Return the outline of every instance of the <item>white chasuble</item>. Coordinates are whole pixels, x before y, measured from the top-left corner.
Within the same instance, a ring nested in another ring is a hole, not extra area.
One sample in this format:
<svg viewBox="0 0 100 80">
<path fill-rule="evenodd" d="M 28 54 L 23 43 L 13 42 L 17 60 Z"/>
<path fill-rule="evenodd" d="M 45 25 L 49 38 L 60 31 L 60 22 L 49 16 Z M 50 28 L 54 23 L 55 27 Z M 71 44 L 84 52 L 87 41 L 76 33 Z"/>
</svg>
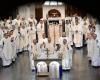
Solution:
<svg viewBox="0 0 100 80">
<path fill-rule="evenodd" d="M 47 59 L 47 47 L 45 46 L 48 46 L 44 43 L 43 43 L 41 44 L 40 45 L 40 50 L 39 57 L 37 58 L 42 59 Z"/>
<path fill-rule="evenodd" d="M 28 43 L 27 42 L 27 36 L 28 38 L 27 33 L 27 32 L 26 28 L 23 29 L 22 27 L 20 30 L 21 35 L 20 38 L 20 43 L 21 49 L 25 49 Z"/>
<path fill-rule="evenodd" d="M 34 59 L 37 59 L 39 52 L 38 44 L 34 45 L 36 44 L 31 43 L 31 45 L 30 43 L 28 48 L 29 52 L 30 64 L 32 71 L 34 68 L 35 70 Z"/>
<path fill-rule="evenodd" d="M 12 58 L 14 62 L 17 56 L 16 53 L 16 44 L 14 35 L 11 36 L 11 40 L 12 52 Z"/>
<path fill-rule="evenodd" d="M 12 62 L 12 55 L 13 57 L 12 52 L 12 48 L 11 43 L 9 38 L 5 39 L 4 37 L 3 42 L 4 43 L 3 50 L 3 59 L 2 57 L 3 62 L 3 66 L 7 66 L 11 64 Z"/>
<path fill-rule="evenodd" d="M 27 31 L 28 31 L 28 40 L 30 44 L 32 43 L 35 38 L 36 40 L 36 31 L 35 27 L 29 27 Z"/>
<path fill-rule="evenodd" d="M 62 55 L 62 67 L 64 70 L 71 69 L 72 63 L 72 49 L 70 45 L 64 44 L 66 45 L 61 45 L 61 50 L 60 48 Z"/>
<path fill-rule="evenodd" d="M 43 33 L 45 33 L 45 27 L 43 22 L 43 24 L 39 23 L 38 22 L 37 29 L 38 39 L 38 43 L 39 41 L 40 43 Z"/>
<path fill-rule="evenodd" d="M 78 25 L 80 24 L 74 26 L 74 39 L 75 47 L 82 47 L 83 45 L 83 34 L 82 25 Z"/>
</svg>

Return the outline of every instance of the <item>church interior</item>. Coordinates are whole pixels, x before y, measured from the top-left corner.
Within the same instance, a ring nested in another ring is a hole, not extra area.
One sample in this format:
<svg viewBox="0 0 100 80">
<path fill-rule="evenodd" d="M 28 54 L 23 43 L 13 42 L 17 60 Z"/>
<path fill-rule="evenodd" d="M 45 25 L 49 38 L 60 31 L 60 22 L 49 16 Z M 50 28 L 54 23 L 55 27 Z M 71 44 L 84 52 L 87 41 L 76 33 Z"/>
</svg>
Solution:
<svg viewBox="0 0 100 80">
<path fill-rule="evenodd" d="M 72 4 L 70 4 L 70 0 L 69 1 L 69 3 L 62 0 L 56 1 L 57 0 L 52 0 L 42 1 L 42 0 L 35 2 L 30 1 L 30 2 L 25 1 L 21 0 L 23 2 L 17 2 L 17 0 L 15 0 L 16 4 L 13 4 L 9 9 L 7 7 L 12 4 L 6 4 L 8 5 L 5 9 L 0 8 L 1 11 L 0 16 L 0 80 L 100 80 L 100 20 L 98 14 L 94 15 L 94 12 L 90 11 L 91 12 L 88 11 L 90 8 L 85 9 L 79 6 L 76 6 Z M 6 11 L 7 8 L 8 10 Z"/>
</svg>

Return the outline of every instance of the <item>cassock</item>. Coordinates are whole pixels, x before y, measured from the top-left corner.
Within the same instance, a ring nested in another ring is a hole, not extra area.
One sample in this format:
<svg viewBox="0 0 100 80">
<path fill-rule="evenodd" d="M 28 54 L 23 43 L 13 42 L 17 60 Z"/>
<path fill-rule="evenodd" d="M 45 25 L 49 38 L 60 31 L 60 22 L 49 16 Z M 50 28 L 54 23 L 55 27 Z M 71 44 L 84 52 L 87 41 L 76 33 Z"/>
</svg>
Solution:
<svg viewBox="0 0 100 80">
<path fill-rule="evenodd" d="M 75 24 L 73 30 L 74 32 L 74 41 L 75 47 L 82 47 L 83 45 L 83 32 L 82 25 L 80 24 L 76 25 Z"/>
<path fill-rule="evenodd" d="M 62 44 L 61 47 L 60 52 L 61 50 L 62 58 L 62 66 L 63 70 L 71 69 L 72 65 L 72 52 L 71 54 L 72 49 L 70 45 L 66 44 Z"/>
<path fill-rule="evenodd" d="M 12 62 L 12 49 L 11 42 L 9 38 L 3 38 L 2 43 L 3 41 L 3 54 L 2 58 L 3 62 L 3 66 L 9 66 Z"/>
</svg>

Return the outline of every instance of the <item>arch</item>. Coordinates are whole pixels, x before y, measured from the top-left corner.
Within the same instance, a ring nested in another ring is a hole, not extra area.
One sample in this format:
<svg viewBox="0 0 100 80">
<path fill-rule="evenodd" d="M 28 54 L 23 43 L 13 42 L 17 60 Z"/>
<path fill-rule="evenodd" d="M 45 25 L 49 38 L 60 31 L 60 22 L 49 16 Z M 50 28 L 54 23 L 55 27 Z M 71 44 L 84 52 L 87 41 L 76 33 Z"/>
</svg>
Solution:
<svg viewBox="0 0 100 80">
<path fill-rule="evenodd" d="M 36 66 L 37 70 L 37 72 L 47 72 L 48 71 L 46 62 L 42 61 L 41 61 L 39 62 L 38 62 Z"/>
<path fill-rule="evenodd" d="M 49 65 L 50 78 L 60 78 L 60 64 L 56 61 L 52 61 Z"/>
<path fill-rule="evenodd" d="M 48 11 L 48 17 L 61 17 L 61 13 L 56 9 L 52 9 Z"/>
</svg>

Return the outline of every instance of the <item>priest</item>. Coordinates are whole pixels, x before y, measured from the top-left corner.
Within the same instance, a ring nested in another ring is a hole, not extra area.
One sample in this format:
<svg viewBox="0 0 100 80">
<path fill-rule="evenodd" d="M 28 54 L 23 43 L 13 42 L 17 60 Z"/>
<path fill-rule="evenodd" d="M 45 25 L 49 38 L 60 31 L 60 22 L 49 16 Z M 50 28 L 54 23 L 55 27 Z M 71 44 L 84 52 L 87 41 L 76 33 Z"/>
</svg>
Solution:
<svg viewBox="0 0 100 80">
<path fill-rule="evenodd" d="M 12 48 L 11 43 L 9 38 L 9 34 L 7 33 L 5 33 L 4 36 L 3 40 L 2 38 L 3 49 L 2 56 L 3 66 L 7 66 L 11 65 L 12 61 Z M 8 48 L 8 46 L 9 46 L 9 47 Z"/>
<path fill-rule="evenodd" d="M 37 59 L 39 55 L 39 47 L 37 43 L 36 39 L 33 39 L 33 42 L 31 44 L 30 43 L 28 48 L 29 52 L 30 62 L 31 69 L 34 70 L 35 70 L 34 59 Z"/>
<path fill-rule="evenodd" d="M 27 30 L 28 36 L 29 45 L 30 44 L 32 43 L 35 38 L 36 40 L 36 30 L 35 25 L 34 27 L 32 21 L 31 23 L 30 21 L 29 26 Z"/>
<path fill-rule="evenodd" d="M 40 45 L 39 49 L 40 47 L 39 51 L 40 49 L 39 58 L 44 59 L 48 58 L 47 57 L 47 45 L 48 41 L 45 35 L 45 33 L 43 33 L 42 37 L 40 42 L 37 43 Z"/>
<path fill-rule="evenodd" d="M 62 66 L 63 70 L 70 70 L 72 66 L 72 55 L 71 50 L 72 50 L 71 46 L 67 44 L 67 40 L 65 38 L 63 41 L 63 45 L 62 43 L 61 48 L 60 50 L 62 55 Z"/>
<path fill-rule="evenodd" d="M 83 27 L 82 29 L 83 26 L 80 22 L 79 24 L 79 20 L 78 17 L 75 17 L 75 24 L 73 29 L 74 33 L 74 41 L 75 47 L 82 47 L 83 45 Z"/>
<path fill-rule="evenodd" d="M 41 19 L 40 19 L 39 23 L 37 25 L 37 32 L 38 38 L 38 42 L 40 42 L 42 37 L 43 33 L 45 33 L 45 27 L 43 18 Z"/>
</svg>

